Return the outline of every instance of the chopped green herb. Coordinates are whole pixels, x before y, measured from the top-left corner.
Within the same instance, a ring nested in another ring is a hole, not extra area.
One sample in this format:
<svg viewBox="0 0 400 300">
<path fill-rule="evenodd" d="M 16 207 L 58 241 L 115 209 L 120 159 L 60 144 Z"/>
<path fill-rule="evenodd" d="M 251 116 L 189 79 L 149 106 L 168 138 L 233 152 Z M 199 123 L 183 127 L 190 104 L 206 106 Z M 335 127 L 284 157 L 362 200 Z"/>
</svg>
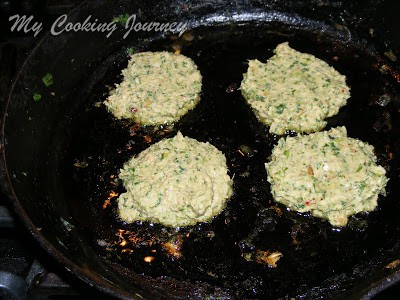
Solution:
<svg viewBox="0 0 400 300">
<path fill-rule="evenodd" d="M 288 158 L 290 154 L 290 151 L 288 150 L 284 150 L 284 155 Z"/>
<path fill-rule="evenodd" d="M 128 20 L 130 17 L 130 15 L 128 14 L 123 14 L 125 15 L 120 15 L 116 17 L 113 18 L 113 22 L 118 24 L 125 25 Z"/>
<path fill-rule="evenodd" d="M 246 261 L 251 261 L 252 259 L 252 253 L 245 253 L 243 256 Z"/>
<path fill-rule="evenodd" d="M 336 146 L 334 142 L 332 141 L 330 144 L 330 146 L 335 155 L 338 155 L 340 153 L 340 149 Z"/>
<path fill-rule="evenodd" d="M 361 194 L 364 189 L 365 189 L 366 185 L 366 183 L 362 182 L 358 184 L 359 193 Z"/>
<path fill-rule="evenodd" d="M 286 106 L 285 104 L 281 104 L 277 106 L 276 111 L 278 114 L 282 114 L 286 107 Z"/>
<path fill-rule="evenodd" d="M 128 55 L 131 55 L 135 53 L 135 50 L 132 48 L 128 48 L 127 51 Z"/>
<path fill-rule="evenodd" d="M 38 102 L 39 100 L 40 102 L 41 96 L 41 95 L 37 93 L 34 93 L 33 97 L 34 101 Z"/>
<path fill-rule="evenodd" d="M 53 84 L 53 77 L 51 73 L 47 73 L 42 79 L 42 80 L 46 87 L 47 87 Z"/>
</svg>

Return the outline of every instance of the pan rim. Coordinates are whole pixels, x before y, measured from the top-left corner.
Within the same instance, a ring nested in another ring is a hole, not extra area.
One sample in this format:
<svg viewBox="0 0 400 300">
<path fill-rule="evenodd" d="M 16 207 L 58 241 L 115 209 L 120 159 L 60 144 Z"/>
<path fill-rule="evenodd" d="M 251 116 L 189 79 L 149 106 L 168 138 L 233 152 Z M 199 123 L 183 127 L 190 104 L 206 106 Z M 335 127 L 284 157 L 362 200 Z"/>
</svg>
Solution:
<svg viewBox="0 0 400 300">
<path fill-rule="evenodd" d="M 0 135 L 0 155 L 1 192 L 6 196 L 6 200 L 12 207 L 19 220 L 33 238 L 33 240 L 64 268 L 64 269 L 90 286 L 94 286 L 100 291 L 117 298 L 127 300 L 139 300 L 144 298 L 139 294 L 142 291 L 137 292 L 139 297 L 134 297 L 129 293 L 113 285 L 111 285 L 104 279 L 95 276 L 86 272 L 76 264 L 70 260 L 60 251 L 51 244 L 41 233 L 31 220 L 19 201 L 11 181 L 8 170 L 6 158 L 5 141 L 5 126 L 8 109 L 16 85 L 22 72 L 30 59 L 50 34 L 51 34 L 48 30 L 36 44 L 26 57 L 15 76 L 13 77 L 12 82 L 6 95 L 6 100 L 2 109 L 2 113 Z M 90 0 L 84 0 L 83 2 L 71 10 L 67 15 L 69 16 L 79 10 L 90 2 Z"/>
<path fill-rule="evenodd" d="M 14 91 L 16 85 L 22 72 L 30 59 L 38 49 L 46 38 L 51 34 L 47 32 L 34 47 L 24 61 L 16 75 L 14 77 L 4 102 L 4 106 L 2 110 L 2 121 L 0 133 L 0 149 L 1 153 L 0 164 L 0 170 L 2 173 L 2 180 L 1 184 L 2 190 L 18 216 L 20 220 L 38 244 L 52 257 L 66 269 L 70 273 L 91 286 L 95 286 L 100 291 L 121 299 L 144 299 L 134 297 L 129 293 L 111 284 L 106 280 L 92 274 L 87 273 L 80 267 L 68 258 L 60 251 L 51 244 L 42 234 L 33 223 L 19 201 L 14 189 L 7 166 L 5 144 L 5 122 L 7 117 L 7 113 Z M 382 291 L 395 284 L 400 282 L 400 269 L 371 285 L 370 289 L 364 289 L 361 293 L 363 299 L 370 299 Z M 91 1 L 85 0 L 72 10 L 68 15 L 72 14 L 86 5 Z M 219 23 L 226 23 L 228 20 L 212 20 L 211 25 L 215 25 Z M 236 22 L 240 20 L 232 19 L 230 21 Z M 251 20 L 241 20 L 243 22 Z M 196 28 L 196 23 L 192 24 Z"/>
</svg>

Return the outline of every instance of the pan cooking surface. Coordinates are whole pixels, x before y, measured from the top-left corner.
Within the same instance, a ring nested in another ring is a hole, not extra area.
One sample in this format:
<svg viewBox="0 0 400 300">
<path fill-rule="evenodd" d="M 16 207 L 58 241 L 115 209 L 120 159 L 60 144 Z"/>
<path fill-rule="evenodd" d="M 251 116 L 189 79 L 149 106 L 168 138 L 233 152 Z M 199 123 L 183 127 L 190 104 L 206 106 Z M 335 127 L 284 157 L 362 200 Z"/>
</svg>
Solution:
<svg viewBox="0 0 400 300">
<path fill-rule="evenodd" d="M 400 121 L 397 81 L 385 69 L 377 58 L 358 48 L 338 42 L 321 33 L 286 27 L 246 24 L 239 26 L 199 27 L 180 37 L 169 37 L 152 41 L 144 45 L 126 45 L 136 51 L 173 51 L 181 48 L 181 53 L 193 59 L 203 76 L 202 102 L 175 125 L 161 128 L 141 128 L 135 124 L 114 119 L 100 102 L 105 101 L 110 86 L 121 81 L 120 71 L 127 66 L 128 56 L 125 48 L 98 67 L 100 76 L 94 75 L 89 80 L 93 82 L 87 97 L 82 99 L 83 105 L 68 118 L 68 125 L 62 126 L 54 139 L 54 145 L 64 145 L 64 151 L 56 158 L 61 174 L 58 179 L 76 227 L 94 247 L 98 255 L 138 273 L 154 276 L 168 276 L 181 280 L 208 282 L 242 298 L 253 298 L 293 296 L 304 293 L 326 280 L 337 278 L 336 283 L 340 289 L 341 276 L 356 278 L 368 274 L 374 266 L 374 257 L 383 249 L 392 247 L 400 237 L 398 217 L 395 212 L 399 210 L 398 157 Z M 380 198 L 378 210 L 367 214 L 359 214 L 351 218 L 347 227 L 339 230 L 323 220 L 289 211 L 273 202 L 264 165 L 279 137 L 269 134 L 267 127 L 259 123 L 245 102 L 238 88 L 247 67 L 247 60 L 256 58 L 264 62 L 271 56 L 276 45 L 286 40 L 297 51 L 310 53 L 324 60 L 347 77 L 347 82 L 351 89 L 351 98 L 338 115 L 330 119 L 327 128 L 343 125 L 347 127 L 349 136 L 374 144 L 379 163 L 385 167 L 390 180 L 387 186 L 388 196 Z M 124 191 L 117 175 L 124 162 L 156 142 L 175 135 L 179 129 L 185 135 L 201 141 L 209 141 L 226 155 L 230 174 L 234 181 L 234 193 L 225 210 L 211 222 L 175 229 L 167 228 L 157 224 L 141 223 L 127 224 L 119 220 L 116 211 L 116 195 Z M 283 255 L 273 268 L 266 262 L 255 257 L 263 251 L 279 252 Z M 363 264 L 364 268 L 355 275 L 354 266 Z M 389 254 L 387 264 L 392 260 Z"/>
</svg>

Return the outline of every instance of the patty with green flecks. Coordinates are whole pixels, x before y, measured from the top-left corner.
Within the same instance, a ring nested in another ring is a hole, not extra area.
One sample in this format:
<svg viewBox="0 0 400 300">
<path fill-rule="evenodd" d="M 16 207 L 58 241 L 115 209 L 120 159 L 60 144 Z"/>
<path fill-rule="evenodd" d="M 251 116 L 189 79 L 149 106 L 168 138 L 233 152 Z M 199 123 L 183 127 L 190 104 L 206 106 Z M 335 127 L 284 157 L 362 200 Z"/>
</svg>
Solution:
<svg viewBox="0 0 400 300">
<path fill-rule="evenodd" d="M 274 200 L 285 205 L 290 209 L 301 212 L 310 212 L 314 216 L 326 219 L 334 226 L 345 226 L 348 221 L 348 217 L 359 212 L 375 210 L 377 203 L 378 195 L 384 195 L 387 179 L 385 169 L 377 164 L 373 146 L 354 138 L 347 137 L 346 127 L 338 127 L 330 130 L 303 136 L 281 138 L 273 151 L 269 162 L 265 164 Z"/>
<path fill-rule="evenodd" d="M 130 223 L 138 220 L 164 224 L 162 225 L 173 227 L 193 225 L 199 222 L 209 221 L 223 210 L 232 193 L 232 182 L 227 172 L 227 167 L 225 155 L 211 144 L 201 142 L 178 133 L 174 138 L 165 139 L 151 146 L 124 164 L 119 175 L 127 192 L 120 195 L 118 202 L 118 211 L 122 220 Z"/>
<path fill-rule="evenodd" d="M 122 72 L 123 76 L 123 80 L 112 92 L 108 99 L 104 102 L 109 111 L 118 119 L 132 119 L 144 125 L 158 125 L 176 122 L 185 114 L 196 106 L 200 99 L 201 85 L 202 77 L 195 64 L 191 59 L 183 55 L 166 52 L 143 52 L 132 55 L 127 67 Z"/>
<path fill-rule="evenodd" d="M 275 55 L 270 58 L 265 64 L 257 60 L 250 60 L 248 69 L 241 83 L 241 90 L 244 97 L 260 121 L 270 126 L 270 133 L 284 134 L 286 130 L 293 130 L 300 133 L 305 132 L 317 132 L 326 126 L 326 118 L 336 115 L 341 107 L 345 105 L 350 95 L 350 90 L 346 83 L 345 77 L 325 62 L 310 54 L 299 52 L 293 49 L 286 42 L 278 45 L 274 51 Z"/>
</svg>

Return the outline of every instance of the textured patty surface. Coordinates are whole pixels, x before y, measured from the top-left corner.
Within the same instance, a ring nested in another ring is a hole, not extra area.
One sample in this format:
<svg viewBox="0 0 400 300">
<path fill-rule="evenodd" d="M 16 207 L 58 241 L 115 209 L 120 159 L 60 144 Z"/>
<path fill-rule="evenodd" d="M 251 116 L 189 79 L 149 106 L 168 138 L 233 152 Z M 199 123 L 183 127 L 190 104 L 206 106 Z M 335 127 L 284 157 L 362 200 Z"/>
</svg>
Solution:
<svg viewBox="0 0 400 300">
<path fill-rule="evenodd" d="M 249 104 L 260 121 L 270 126 L 270 133 L 282 134 L 287 130 L 293 130 L 297 132 L 314 132 L 323 129 L 326 125 L 325 118 L 336 115 L 341 107 L 345 105 L 350 95 L 350 89 L 346 84 L 345 77 L 325 62 L 309 54 L 299 52 L 289 47 L 288 43 L 283 43 L 278 45 L 274 51 L 275 55 L 265 63 L 255 60 L 250 60 L 248 70 L 244 75 L 241 85 L 241 90 L 244 97 Z"/>
<path fill-rule="evenodd" d="M 265 164 L 268 175 L 268 180 L 271 184 L 271 191 L 275 201 L 279 202 L 296 211 L 303 212 L 311 211 L 312 215 L 326 219 L 334 226 L 346 226 L 349 216 L 362 211 L 371 211 L 376 208 L 378 195 L 385 193 L 385 186 L 388 180 L 385 175 L 385 169 L 377 164 L 372 146 L 357 139 L 347 137 L 345 126 L 304 136 L 281 138 L 273 150 L 270 162 Z"/>
<path fill-rule="evenodd" d="M 132 159 L 125 163 L 119 174 L 127 191 L 118 198 L 118 208 L 121 219 L 127 222 L 132 222 L 137 220 L 154 222 L 173 227 L 193 225 L 199 222 L 208 221 L 221 212 L 232 193 L 232 183 L 227 171 L 226 159 L 223 153 L 211 144 L 200 142 L 191 138 L 185 137 L 180 132 L 173 138 L 165 139 L 151 146 Z"/>
<path fill-rule="evenodd" d="M 190 110 L 194 108 L 200 99 L 201 85 L 202 77 L 195 64 L 191 59 L 183 55 L 166 52 L 143 52 L 132 55 L 127 67 L 122 71 L 123 79 L 121 83 L 116 85 L 116 88 L 105 102 L 105 105 L 112 114 L 119 119 L 132 119 L 144 125 L 158 125 L 175 122 Z"/>
</svg>

